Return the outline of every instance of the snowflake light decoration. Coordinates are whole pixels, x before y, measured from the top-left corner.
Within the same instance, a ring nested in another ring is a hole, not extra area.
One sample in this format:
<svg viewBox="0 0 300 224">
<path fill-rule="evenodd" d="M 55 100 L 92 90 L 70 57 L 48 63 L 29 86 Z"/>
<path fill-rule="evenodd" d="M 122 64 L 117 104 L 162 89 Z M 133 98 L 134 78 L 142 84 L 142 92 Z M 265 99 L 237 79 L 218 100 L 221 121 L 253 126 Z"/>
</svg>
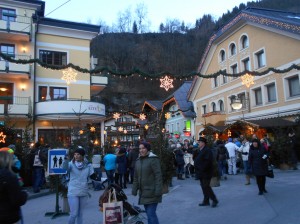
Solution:
<svg viewBox="0 0 300 224">
<path fill-rule="evenodd" d="M 120 118 L 120 113 L 114 113 L 113 116 L 113 118 L 117 120 L 118 119 Z"/>
<path fill-rule="evenodd" d="M 163 77 L 165 78 L 160 79 L 161 84 L 160 87 L 165 89 L 167 92 L 170 88 L 174 88 L 173 84 L 171 83 L 173 83 L 173 79 L 172 79 L 167 76 Z"/>
<path fill-rule="evenodd" d="M 246 74 L 241 77 L 242 83 L 244 85 L 248 88 L 253 84 L 254 84 L 254 78 L 253 76 L 248 74 L 247 72 Z"/>
<path fill-rule="evenodd" d="M 165 113 L 165 117 L 166 119 L 170 119 L 171 118 L 171 114 L 172 113 L 169 112 Z"/>
<path fill-rule="evenodd" d="M 144 114 L 140 114 L 139 119 L 141 120 L 145 120 L 146 119 L 146 115 Z"/>
<path fill-rule="evenodd" d="M 119 127 L 118 130 L 121 132 L 124 130 L 123 127 Z"/>
<path fill-rule="evenodd" d="M 68 85 L 72 82 L 76 82 L 76 79 L 77 73 L 70 67 L 62 71 L 63 73 L 63 77 L 61 79 L 66 81 L 67 85 Z"/>
<path fill-rule="evenodd" d="M 90 127 L 90 131 L 93 132 L 95 132 L 96 128 L 95 130 L 95 127 L 91 126 L 93 127 Z"/>
<path fill-rule="evenodd" d="M 5 142 L 6 134 L 5 136 L 3 132 L 0 132 L 0 143 L 3 142 L 1 143 L 5 143 Z"/>
</svg>

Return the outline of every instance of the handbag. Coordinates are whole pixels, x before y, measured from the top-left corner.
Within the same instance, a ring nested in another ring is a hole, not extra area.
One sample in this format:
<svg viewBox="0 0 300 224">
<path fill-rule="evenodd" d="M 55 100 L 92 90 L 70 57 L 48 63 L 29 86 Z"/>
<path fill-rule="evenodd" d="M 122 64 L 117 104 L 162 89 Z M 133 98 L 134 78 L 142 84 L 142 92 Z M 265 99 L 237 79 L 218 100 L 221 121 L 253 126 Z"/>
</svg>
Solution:
<svg viewBox="0 0 300 224">
<path fill-rule="evenodd" d="M 112 190 L 114 191 L 110 191 L 109 194 L 108 202 L 107 203 L 103 203 L 103 223 L 106 224 L 124 224 L 123 213 L 123 202 L 121 201 L 117 201 L 115 189 Z"/>
<path fill-rule="evenodd" d="M 275 178 L 274 177 L 273 167 L 270 165 L 268 165 L 268 170 L 267 177 L 271 178 Z"/>
</svg>

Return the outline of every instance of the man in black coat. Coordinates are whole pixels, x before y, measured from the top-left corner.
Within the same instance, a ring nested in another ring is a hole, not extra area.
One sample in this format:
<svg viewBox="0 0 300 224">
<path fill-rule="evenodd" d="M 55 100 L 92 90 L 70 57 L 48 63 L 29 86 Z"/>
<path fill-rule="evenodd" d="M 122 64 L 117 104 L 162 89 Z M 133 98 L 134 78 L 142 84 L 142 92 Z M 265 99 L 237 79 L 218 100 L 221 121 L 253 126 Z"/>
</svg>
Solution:
<svg viewBox="0 0 300 224">
<path fill-rule="evenodd" d="M 216 207 L 218 203 L 218 201 L 210 185 L 210 183 L 213 173 L 213 155 L 211 150 L 210 150 L 207 145 L 206 147 L 207 141 L 204 137 L 200 137 L 198 141 L 199 145 L 199 152 L 195 159 L 194 163 L 197 177 L 200 179 L 200 183 L 203 193 L 204 197 L 203 202 L 198 205 L 201 206 L 209 206 L 210 204 L 209 199 L 213 200 L 212 201 L 212 207 Z"/>
</svg>

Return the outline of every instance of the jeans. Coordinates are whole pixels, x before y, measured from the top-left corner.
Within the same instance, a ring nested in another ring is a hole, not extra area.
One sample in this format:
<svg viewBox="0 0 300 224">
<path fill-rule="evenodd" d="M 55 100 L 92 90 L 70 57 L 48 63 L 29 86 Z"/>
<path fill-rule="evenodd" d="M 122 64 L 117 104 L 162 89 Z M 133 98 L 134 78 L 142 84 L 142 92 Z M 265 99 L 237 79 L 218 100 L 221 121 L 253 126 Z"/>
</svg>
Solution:
<svg viewBox="0 0 300 224">
<path fill-rule="evenodd" d="M 177 174 L 184 174 L 184 165 L 177 165 Z"/>
<path fill-rule="evenodd" d="M 148 204 L 144 205 L 145 210 L 147 215 L 148 220 L 148 224 L 159 224 L 158 218 L 156 214 L 156 209 L 158 204 L 156 203 L 151 203 L 153 204 Z"/>
<path fill-rule="evenodd" d="M 106 173 L 108 181 L 108 185 L 115 183 L 114 182 L 114 176 L 115 170 L 106 170 Z"/>
<path fill-rule="evenodd" d="M 232 174 L 236 175 L 237 174 L 236 163 L 236 157 L 230 157 L 228 161 L 228 174 Z"/>
<path fill-rule="evenodd" d="M 33 191 L 36 193 L 40 191 L 40 187 L 43 185 L 43 181 L 45 177 L 44 176 L 44 167 L 34 166 L 33 169 L 33 183 L 32 188 L 33 186 Z"/>
<path fill-rule="evenodd" d="M 77 220 L 77 224 L 83 224 L 83 210 L 86 204 L 88 197 L 86 196 L 68 196 L 68 200 L 70 209 L 70 214 L 68 222 L 68 224 L 75 224 L 76 219 Z"/>
<path fill-rule="evenodd" d="M 252 174 L 252 170 L 249 161 L 248 163 L 248 159 L 247 161 L 243 161 L 244 171 L 245 174 L 247 175 L 251 175 Z"/>
<path fill-rule="evenodd" d="M 218 166 L 219 176 L 222 177 L 223 175 L 226 176 L 226 164 L 227 164 L 226 160 L 222 160 L 218 161 Z"/>
</svg>

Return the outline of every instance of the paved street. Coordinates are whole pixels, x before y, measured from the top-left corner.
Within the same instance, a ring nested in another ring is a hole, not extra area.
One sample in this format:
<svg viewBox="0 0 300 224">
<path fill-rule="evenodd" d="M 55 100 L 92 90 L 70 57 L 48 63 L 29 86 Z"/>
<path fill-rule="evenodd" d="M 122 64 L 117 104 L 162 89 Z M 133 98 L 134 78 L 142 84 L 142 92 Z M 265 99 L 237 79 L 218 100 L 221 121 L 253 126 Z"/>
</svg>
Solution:
<svg viewBox="0 0 300 224">
<path fill-rule="evenodd" d="M 221 186 L 213 188 L 220 202 L 217 208 L 205 207 L 199 207 L 198 204 L 202 199 L 202 194 L 198 181 L 191 179 L 181 180 L 174 180 L 174 187 L 170 188 L 170 192 L 163 197 L 163 203 L 159 205 L 158 210 L 159 219 L 161 224 L 165 224 L 169 223 L 176 224 L 186 223 L 191 224 L 228 224 L 234 223 L 253 224 L 300 224 L 300 196 L 299 192 L 300 188 L 300 170 L 293 171 L 289 171 L 274 170 L 275 175 L 274 179 L 267 178 L 267 188 L 268 192 L 262 196 L 258 196 L 258 190 L 253 178 L 250 186 L 244 186 L 245 179 L 243 174 L 231 176 L 225 181 L 221 181 Z M 55 194 L 52 194 L 30 199 L 22 209 L 24 216 L 25 224 L 56 224 L 67 223 L 68 216 L 63 216 L 52 219 L 49 217 L 45 217 L 44 213 L 55 211 Z M 90 190 L 92 196 L 89 200 L 85 213 L 84 223 L 89 224 L 97 224 L 102 223 L 102 214 L 98 209 L 98 199 L 103 191 L 96 191 Z M 124 190 L 131 204 L 137 204 L 137 197 L 131 196 L 131 184 L 128 188 Z M 61 199 L 59 203 L 62 207 Z"/>
</svg>

